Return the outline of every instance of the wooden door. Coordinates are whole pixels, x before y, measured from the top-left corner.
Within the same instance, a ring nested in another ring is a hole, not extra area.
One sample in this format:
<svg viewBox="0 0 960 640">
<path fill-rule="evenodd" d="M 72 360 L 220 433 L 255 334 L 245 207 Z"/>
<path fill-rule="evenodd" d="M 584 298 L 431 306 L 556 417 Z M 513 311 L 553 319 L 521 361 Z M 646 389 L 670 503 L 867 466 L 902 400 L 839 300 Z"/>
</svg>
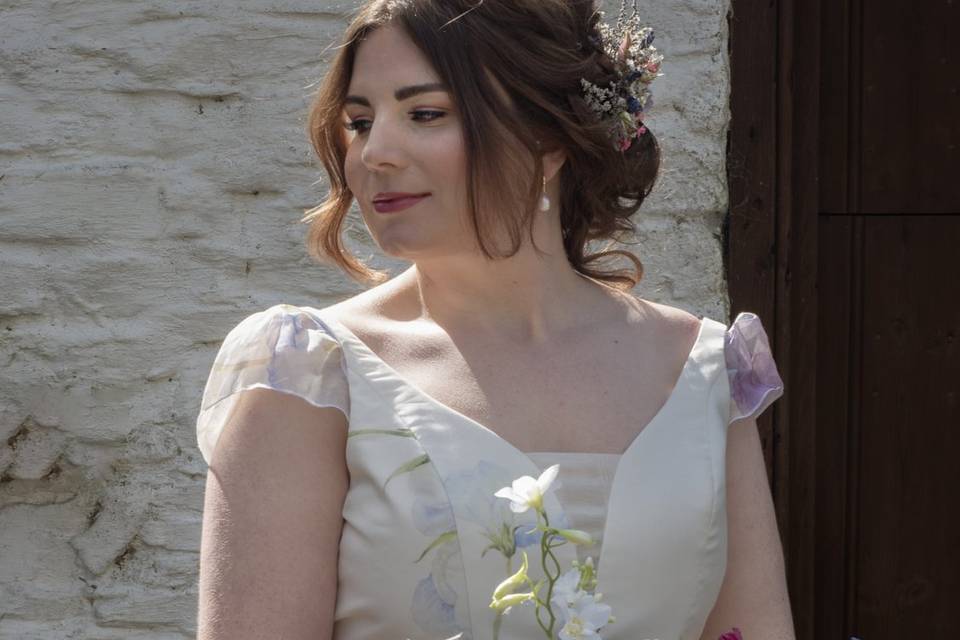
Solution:
<svg viewBox="0 0 960 640">
<path fill-rule="evenodd" d="M 763 315 L 787 391 L 760 424 L 784 546 L 798 639 L 952 637 L 959 635 L 955 602 L 960 598 L 960 481 L 954 471 L 960 450 L 960 54 L 960 3 L 950 0 L 905 3 L 888 0 L 733 0 L 730 19 L 732 71 L 728 271 L 734 311 L 752 309 Z"/>
</svg>

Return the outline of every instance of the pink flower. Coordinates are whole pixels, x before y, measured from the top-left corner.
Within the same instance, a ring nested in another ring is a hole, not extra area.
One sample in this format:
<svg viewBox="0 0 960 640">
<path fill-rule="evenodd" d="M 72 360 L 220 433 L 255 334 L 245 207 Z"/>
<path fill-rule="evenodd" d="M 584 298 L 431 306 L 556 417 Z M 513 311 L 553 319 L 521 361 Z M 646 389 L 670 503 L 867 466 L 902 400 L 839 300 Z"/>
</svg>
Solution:
<svg viewBox="0 0 960 640">
<path fill-rule="evenodd" d="M 743 640 L 740 630 L 736 626 L 729 631 L 722 634 L 718 640 Z"/>
</svg>

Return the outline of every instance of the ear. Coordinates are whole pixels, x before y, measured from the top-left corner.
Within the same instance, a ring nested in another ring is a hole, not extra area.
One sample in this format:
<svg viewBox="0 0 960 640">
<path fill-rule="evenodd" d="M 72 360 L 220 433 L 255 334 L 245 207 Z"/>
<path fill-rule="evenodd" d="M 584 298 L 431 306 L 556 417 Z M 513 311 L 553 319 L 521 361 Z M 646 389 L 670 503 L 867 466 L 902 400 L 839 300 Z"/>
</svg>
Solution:
<svg viewBox="0 0 960 640">
<path fill-rule="evenodd" d="M 549 183 L 559 172 L 566 159 L 566 153 L 562 150 L 550 151 L 542 155 L 543 165 L 543 170 L 545 178 Z"/>
</svg>

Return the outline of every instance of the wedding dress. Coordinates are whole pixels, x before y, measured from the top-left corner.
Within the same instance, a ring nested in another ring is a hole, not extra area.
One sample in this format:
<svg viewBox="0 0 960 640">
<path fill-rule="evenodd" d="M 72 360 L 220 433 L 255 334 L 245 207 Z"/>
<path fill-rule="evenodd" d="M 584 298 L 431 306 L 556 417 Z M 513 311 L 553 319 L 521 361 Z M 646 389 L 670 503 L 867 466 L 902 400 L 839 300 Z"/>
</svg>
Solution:
<svg viewBox="0 0 960 640">
<path fill-rule="evenodd" d="M 717 597 L 726 567 L 725 449 L 727 432 L 739 418 L 758 415 L 784 392 L 762 324 L 754 313 L 741 312 L 730 326 L 706 317 L 669 399 L 622 454 L 523 452 L 491 430 L 436 400 L 404 379 L 335 318 L 315 308 L 278 305 L 246 317 L 226 335 L 207 381 L 197 422 L 198 447 L 208 464 L 239 392 L 253 388 L 269 388 L 300 397 L 315 405 L 341 409 L 350 424 L 345 454 L 351 480 L 344 504 L 334 631 L 335 640 L 441 640 L 461 633 L 460 640 L 492 640 L 495 612 L 489 606 L 494 588 L 507 576 L 509 552 L 512 570 L 519 568 L 522 549 L 527 552 L 531 577 L 543 577 L 534 510 L 515 515 L 495 492 L 523 474 L 536 478 L 549 464 L 560 464 L 557 486 L 546 493 L 544 504 L 552 525 L 587 530 L 597 541 L 591 548 L 566 544 L 553 549 L 565 571 L 573 560 L 592 556 L 598 571 L 598 587 L 617 620 L 601 630 L 606 640 L 697 640 Z M 515 607 L 500 623 L 499 640 L 530 640 L 544 637 L 529 603 Z"/>
</svg>

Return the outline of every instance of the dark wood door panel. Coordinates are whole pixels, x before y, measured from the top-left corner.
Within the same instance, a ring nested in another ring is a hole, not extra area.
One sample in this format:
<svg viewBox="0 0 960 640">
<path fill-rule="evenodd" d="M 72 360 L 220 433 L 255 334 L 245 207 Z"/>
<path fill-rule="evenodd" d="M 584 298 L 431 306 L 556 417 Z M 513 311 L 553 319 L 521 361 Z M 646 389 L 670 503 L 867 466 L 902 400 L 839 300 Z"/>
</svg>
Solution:
<svg viewBox="0 0 960 640">
<path fill-rule="evenodd" d="M 855 131 L 861 139 L 861 190 L 860 211 L 867 213 L 960 213 L 960 130 L 957 121 L 960 110 L 960 59 L 956 42 L 960 28 L 960 3 L 951 0 L 881 1 L 848 1 L 835 4 L 849 4 L 862 15 L 859 37 L 862 42 L 862 81 L 849 88 L 860 91 L 861 114 L 854 114 Z M 840 48 L 824 50 L 824 63 L 829 65 Z"/>
<path fill-rule="evenodd" d="M 857 233 L 863 221 L 852 216 L 820 216 L 818 228 L 818 300 L 815 388 L 816 404 L 812 461 L 815 492 L 814 546 L 806 560 L 813 563 L 815 579 L 812 609 L 807 611 L 806 638 L 849 638 L 852 633 L 847 633 L 847 593 L 851 577 L 849 549 L 854 545 L 857 523 L 851 512 L 848 496 L 854 494 L 857 481 L 855 447 L 856 435 L 856 403 L 850 401 L 859 387 L 856 350 L 858 343 L 851 338 L 859 321 L 856 310 L 849 301 L 856 297 L 859 282 L 853 277 L 860 259 Z"/>
<path fill-rule="evenodd" d="M 955 459 L 960 449 L 960 287 L 953 275 L 960 238 L 960 216 L 894 216 L 824 215 L 819 218 L 817 369 L 816 453 L 813 459 L 816 480 L 815 569 L 815 637 L 847 638 L 950 637 L 956 634 L 954 604 L 960 596 L 960 521 L 956 507 L 960 502 Z"/>
<path fill-rule="evenodd" d="M 762 429 L 787 564 L 787 575 L 798 640 L 859 637 L 868 640 L 957 636 L 956 603 L 960 594 L 960 487 L 953 460 L 960 452 L 960 202 L 960 0 L 923 0 L 907 3 L 884 0 L 734 0 L 731 24 L 732 112 L 728 275 L 734 307 L 767 309 L 775 355 L 785 379 L 786 395 Z"/>
<path fill-rule="evenodd" d="M 864 638 L 903 637 L 947 637 L 957 634 L 955 604 L 960 598 L 960 495 L 957 478 L 957 456 L 960 451 L 960 293 L 957 281 L 957 252 L 960 245 L 960 216 L 923 216 L 871 217 L 863 219 L 862 328 L 853 335 L 861 344 L 858 441 L 859 477 L 856 504 L 858 537 L 852 554 L 857 563 L 854 586 L 856 631 Z"/>
</svg>

